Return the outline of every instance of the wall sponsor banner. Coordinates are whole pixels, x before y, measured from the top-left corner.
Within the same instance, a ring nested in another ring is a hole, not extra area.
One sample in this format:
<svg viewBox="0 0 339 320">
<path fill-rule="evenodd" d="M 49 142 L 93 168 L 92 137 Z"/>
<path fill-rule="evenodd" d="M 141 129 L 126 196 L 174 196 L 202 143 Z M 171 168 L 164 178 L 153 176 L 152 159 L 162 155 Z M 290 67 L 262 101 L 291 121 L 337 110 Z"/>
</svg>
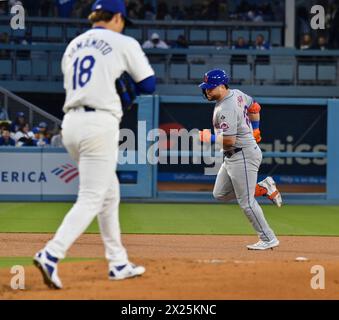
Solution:
<svg viewBox="0 0 339 320">
<path fill-rule="evenodd" d="M 0 152 L 1 159 L 0 176 L 0 195 L 76 195 L 78 187 L 78 171 L 75 163 L 70 158 L 67 153 L 63 153 L 19 152 Z"/>
</svg>

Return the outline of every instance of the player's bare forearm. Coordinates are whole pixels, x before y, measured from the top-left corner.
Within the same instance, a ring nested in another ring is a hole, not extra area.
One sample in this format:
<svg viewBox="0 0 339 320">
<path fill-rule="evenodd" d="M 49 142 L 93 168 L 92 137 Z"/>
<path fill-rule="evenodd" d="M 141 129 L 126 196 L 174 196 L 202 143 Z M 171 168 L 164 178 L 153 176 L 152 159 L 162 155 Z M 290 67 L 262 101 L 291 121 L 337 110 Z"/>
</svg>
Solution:
<svg viewBox="0 0 339 320">
<path fill-rule="evenodd" d="M 249 119 L 251 122 L 256 121 L 260 121 L 260 113 L 249 113 L 248 115 Z"/>
</svg>

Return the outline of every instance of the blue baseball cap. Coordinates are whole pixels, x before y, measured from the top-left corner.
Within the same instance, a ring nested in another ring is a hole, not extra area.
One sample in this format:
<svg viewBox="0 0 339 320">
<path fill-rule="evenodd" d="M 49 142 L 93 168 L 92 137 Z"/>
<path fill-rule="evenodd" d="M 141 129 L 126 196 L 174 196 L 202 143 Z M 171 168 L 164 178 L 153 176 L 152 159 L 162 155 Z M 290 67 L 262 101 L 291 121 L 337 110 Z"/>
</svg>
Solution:
<svg viewBox="0 0 339 320">
<path fill-rule="evenodd" d="M 19 117 L 25 117 L 24 112 L 17 112 L 16 116 Z"/>
<path fill-rule="evenodd" d="M 131 25 L 132 23 L 127 17 L 126 8 L 124 0 L 98 0 L 93 3 L 92 7 L 92 11 L 101 10 L 106 11 L 112 13 L 121 13 L 125 20 L 126 24 L 127 25 Z"/>
<path fill-rule="evenodd" d="M 32 132 L 35 134 L 39 133 L 40 131 L 39 127 L 33 127 Z"/>
<path fill-rule="evenodd" d="M 48 126 L 46 122 L 40 122 L 38 126 L 40 128 L 47 128 L 47 126 Z"/>
</svg>

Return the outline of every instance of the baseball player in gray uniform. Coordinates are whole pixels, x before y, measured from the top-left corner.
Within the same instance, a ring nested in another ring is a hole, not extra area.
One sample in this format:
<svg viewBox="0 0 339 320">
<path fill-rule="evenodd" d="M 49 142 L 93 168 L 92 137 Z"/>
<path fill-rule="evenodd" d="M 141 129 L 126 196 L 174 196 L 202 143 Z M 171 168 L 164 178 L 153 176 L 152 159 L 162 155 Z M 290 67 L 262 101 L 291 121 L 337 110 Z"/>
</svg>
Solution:
<svg viewBox="0 0 339 320">
<path fill-rule="evenodd" d="M 124 0 L 97 0 L 93 5 L 89 19 L 93 27 L 70 42 L 62 58 L 62 70 L 64 74 L 64 85 L 66 92 L 66 100 L 63 108 L 65 115 L 62 125 L 63 143 L 71 156 L 79 165 L 79 189 L 77 201 L 67 214 L 52 240 L 34 256 L 34 263 L 40 270 L 47 285 L 52 288 L 61 289 L 62 285 L 57 270 L 59 260 L 64 258 L 69 248 L 87 228 L 97 215 L 107 260 L 109 280 L 119 280 L 139 276 L 145 272 L 145 267 L 135 265 L 129 261 L 127 253 L 121 241 L 119 218 L 119 203 L 120 199 L 119 184 L 115 171 L 117 163 L 119 146 L 119 125 L 123 112 L 122 106 L 126 106 L 127 91 L 121 88 L 122 75 L 129 75 L 138 92 L 150 94 L 155 90 L 155 78 L 154 73 L 140 45 L 135 39 L 121 34 L 127 20 Z"/>
<path fill-rule="evenodd" d="M 214 135 L 211 134 L 209 130 L 200 131 L 200 140 L 204 142 L 214 142 L 222 146 L 224 153 L 224 161 L 218 173 L 213 192 L 214 197 L 219 200 L 226 201 L 237 199 L 240 206 L 256 231 L 259 237 L 259 242 L 247 246 L 248 249 L 255 250 L 265 250 L 279 246 L 279 241 L 267 222 L 264 216 L 262 209 L 255 198 L 256 188 L 260 190 L 266 190 L 266 196 L 270 196 L 271 200 L 280 206 L 282 201 L 281 196 L 275 185 L 274 181 L 270 176 L 257 185 L 257 180 L 258 172 L 262 159 L 262 153 L 253 134 L 253 128 L 249 116 L 248 109 L 253 105 L 253 99 L 239 90 L 233 90 L 228 88 L 229 77 L 224 70 L 215 69 L 206 73 L 204 77 L 204 82 L 199 85 L 208 101 L 216 101 L 213 117 Z"/>
</svg>

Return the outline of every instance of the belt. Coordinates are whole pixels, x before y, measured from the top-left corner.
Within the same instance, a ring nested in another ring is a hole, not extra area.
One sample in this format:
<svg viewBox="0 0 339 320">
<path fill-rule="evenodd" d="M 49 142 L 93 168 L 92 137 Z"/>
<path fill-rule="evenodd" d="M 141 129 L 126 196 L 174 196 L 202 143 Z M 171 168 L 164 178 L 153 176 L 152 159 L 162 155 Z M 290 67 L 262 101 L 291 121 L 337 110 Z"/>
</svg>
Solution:
<svg viewBox="0 0 339 320">
<path fill-rule="evenodd" d="M 96 110 L 97 109 L 87 106 L 83 106 L 85 112 L 95 112 Z"/>
<path fill-rule="evenodd" d="M 224 151 L 224 157 L 230 158 L 230 157 L 239 152 L 242 151 L 242 148 L 236 148 L 228 151 Z"/>
</svg>

